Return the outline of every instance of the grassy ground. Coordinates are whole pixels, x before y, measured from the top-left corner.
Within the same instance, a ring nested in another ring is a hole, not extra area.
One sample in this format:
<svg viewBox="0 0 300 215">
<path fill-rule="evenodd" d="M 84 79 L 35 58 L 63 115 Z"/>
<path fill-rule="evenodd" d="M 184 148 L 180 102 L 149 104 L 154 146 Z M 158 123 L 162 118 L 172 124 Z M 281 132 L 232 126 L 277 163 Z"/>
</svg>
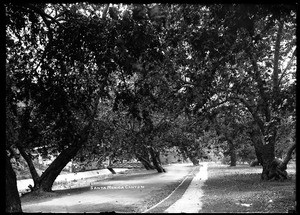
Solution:
<svg viewBox="0 0 300 215">
<path fill-rule="evenodd" d="M 266 182 L 260 180 L 260 175 L 262 171 L 262 167 L 249 167 L 249 165 L 238 165 L 235 167 L 230 167 L 226 165 L 210 163 L 208 167 L 208 179 L 202 189 L 204 190 L 203 207 L 201 212 L 205 212 L 209 213 L 214 212 L 225 212 L 229 213 L 244 212 L 255 212 L 286 213 L 289 209 L 293 209 L 294 205 L 294 196 L 293 192 L 295 187 L 295 174 L 296 168 L 294 163 L 288 166 L 289 179 L 283 182 L 275 182 L 277 181 Z"/>
</svg>

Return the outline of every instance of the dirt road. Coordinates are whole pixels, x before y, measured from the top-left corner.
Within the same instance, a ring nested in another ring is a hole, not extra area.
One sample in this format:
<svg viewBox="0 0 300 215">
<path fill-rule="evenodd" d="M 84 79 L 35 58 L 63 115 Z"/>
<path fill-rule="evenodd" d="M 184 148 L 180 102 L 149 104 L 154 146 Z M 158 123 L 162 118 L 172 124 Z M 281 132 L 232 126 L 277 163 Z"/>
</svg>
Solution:
<svg viewBox="0 0 300 215">
<path fill-rule="evenodd" d="M 164 167 L 168 171 L 165 173 L 158 173 L 155 171 L 142 171 L 138 173 L 133 173 L 129 175 L 123 174 L 118 174 L 112 178 L 94 182 L 91 186 L 73 189 L 63 190 L 56 190 L 56 196 L 37 200 L 21 199 L 22 203 L 22 208 L 24 212 L 108 212 L 112 211 L 119 212 L 163 212 L 180 199 L 195 176 L 199 171 L 199 167 L 195 167 L 190 164 L 175 164 Z M 158 207 L 150 208 L 169 196 L 173 191 L 173 193 L 168 200 L 164 201 Z"/>
</svg>

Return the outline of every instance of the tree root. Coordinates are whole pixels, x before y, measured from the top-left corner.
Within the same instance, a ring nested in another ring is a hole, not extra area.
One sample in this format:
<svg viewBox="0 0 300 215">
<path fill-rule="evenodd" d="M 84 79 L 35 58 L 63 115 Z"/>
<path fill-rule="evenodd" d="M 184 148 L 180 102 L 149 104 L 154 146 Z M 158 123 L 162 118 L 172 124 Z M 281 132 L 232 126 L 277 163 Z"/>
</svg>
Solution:
<svg viewBox="0 0 300 215">
<path fill-rule="evenodd" d="M 282 161 L 278 160 L 279 159 L 274 159 L 270 165 L 269 172 L 268 170 L 267 176 L 267 180 L 271 181 L 278 180 L 282 181 L 286 180 L 288 175 L 285 167 L 285 170 L 282 166 Z"/>
</svg>

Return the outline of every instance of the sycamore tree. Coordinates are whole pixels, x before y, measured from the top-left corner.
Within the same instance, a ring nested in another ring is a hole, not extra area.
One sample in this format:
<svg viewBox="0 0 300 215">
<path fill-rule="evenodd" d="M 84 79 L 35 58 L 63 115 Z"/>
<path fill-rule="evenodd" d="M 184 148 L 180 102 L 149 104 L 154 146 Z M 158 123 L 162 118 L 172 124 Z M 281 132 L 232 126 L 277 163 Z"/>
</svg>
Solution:
<svg viewBox="0 0 300 215">
<path fill-rule="evenodd" d="M 57 5 L 45 4 L 19 4 L 7 4 L 6 9 L 8 22 L 7 27 L 7 78 L 9 86 L 8 108 L 12 109 L 19 122 L 19 129 L 15 128 L 16 138 L 13 143 L 19 150 L 28 163 L 35 184 L 33 190 L 50 191 L 54 181 L 64 167 L 88 141 L 89 135 L 97 117 L 99 100 L 110 98 L 109 92 L 123 80 L 131 76 L 135 70 L 140 68 L 139 60 L 143 61 L 150 56 L 160 56 L 155 47 L 155 33 L 151 29 L 151 22 L 146 21 L 143 16 L 136 14 L 136 7 L 121 13 L 118 8 L 107 5 L 89 5 L 81 3 L 79 4 L 61 4 Z M 31 150 L 36 147 L 43 147 L 48 153 L 59 152 L 58 156 L 44 173 L 40 177 L 32 164 Z M 122 87 L 118 87 L 118 94 L 122 91 Z M 149 55 L 145 54 L 148 49 Z M 148 32 L 143 31 L 149 28 Z"/>
<path fill-rule="evenodd" d="M 9 75 L 12 99 L 8 105 L 13 109 L 17 109 L 15 113 L 20 123 L 18 138 L 14 143 L 28 164 L 34 181 L 33 191 L 51 191 L 53 182 L 68 162 L 76 155 L 78 151 L 87 140 L 96 115 L 99 99 L 107 97 L 108 72 L 101 73 L 97 71 L 105 61 L 94 60 L 101 58 L 101 53 L 93 54 L 87 51 L 90 47 L 95 45 L 85 43 L 85 39 L 92 44 L 95 34 L 91 37 L 91 32 L 86 31 L 81 35 L 82 27 L 89 24 L 98 28 L 109 29 L 109 25 L 100 18 L 98 22 L 94 22 L 68 7 L 57 8 L 45 5 L 29 5 L 7 5 L 7 15 L 9 22 L 7 28 L 7 36 L 10 41 L 7 45 L 7 71 Z M 32 163 L 31 150 L 37 147 L 42 147 L 49 153 L 60 153 L 42 175 L 38 175 Z M 108 64 L 105 70 L 109 70 L 112 64 Z M 103 37 L 107 37 L 104 32 Z"/>
<path fill-rule="evenodd" d="M 286 165 L 290 158 L 290 152 L 282 164 L 275 159 L 276 141 L 278 137 L 278 128 L 290 112 L 292 118 L 295 112 L 295 90 L 296 48 L 295 44 L 296 38 L 296 10 L 294 5 L 233 5 L 168 5 L 168 31 L 165 35 L 165 43 L 166 56 L 170 59 L 166 67 L 171 73 L 176 75 L 180 86 L 179 95 L 183 96 L 180 100 L 186 111 L 192 116 L 201 116 L 215 107 L 228 103 L 236 104 L 246 110 L 253 120 L 248 127 L 252 129 L 248 133 L 253 143 L 257 158 L 263 166 L 262 179 L 273 179 L 286 178 Z M 289 152 L 295 149 L 295 142 L 291 143 L 285 147 L 291 147 Z"/>
<path fill-rule="evenodd" d="M 246 109 L 252 120 L 249 135 L 254 145 L 257 157 L 263 166 L 262 179 L 286 178 L 285 168 L 295 147 L 293 138 L 280 138 L 279 133 L 287 133 L 279 127 L 289 119 L 294 123 L 295 103 L 295 62 L 296 58 L 295 35 L 295 21 L 296 13 L 293 5 L 190 5 L 134 4 L 122 5 L 75 3 L 77 4 L 14 4 L 8 3 L 5 8 L 7 21 L 6 34 L 7 128 L 8 141 L 6 145 L 8 156 L 14 147 L 18 149 L 27 162 L 35 183 L 34 190 L 50 191 L 55 178 L 65 166 L 89 140 L 89 135 L 99 114 L 98 106 L 100 99 L 113 101 L 116 112 L 121 104 L 126 108 L 126 112 L 141 125 L 142 142 L 152 156 L 156 158 L 162 142 L 155 143 L 160 134 L 157 129 L 168 119 L 174 119 L 184 112 L 188 118 L 200 118 L 216 107 L 229 102 L 236 105 L 238 111 Z M 58 157 L 40 177 L 32 165 L 31 149 L 39 147 L 51 153 L 58 152 Z M 283 163 L 278 163 L 275 159 L 275 145 L 279 140 L 283 145 L 292 144 Z M 192 143 L 197 136 L 187 128 L 186 136 Z M 159 164 L 155 158 L 152 163 Z"/>
<path fill-rule="evenodd" d="M 99 99 L 120 99 L 128 93 L 127 80 L 132 78 L 137 70 L 143 78 L 148 70 L 157 65 L 162 54 L 159 48 L 158 33 L 162 25 L 160 12 L 155 6 L 147 7 L 146 13 L 142 5 L 130 5 L 124 12 L 119 6 L 101 5 L 90 5 L 83 3 L 77 4 L 6 4 L 7 26 L 7 57 L 8 103 L 7 107 L 20 124 L 15 128 L 8 128 L 15 133 L 7 147 L 16 146 L 27 162 L 34 181 L 33 191 L 50 191 L 54 181 L 64 167 L 88 141 L 90 133 L 97 122 Z M 42 175 L 38 175 L 32 162 L 31 151 L 36 147 L 42 147 L 45 153 L 59 153 L 59 155 Z M 140 94 L 147 93 L 147 82 L 138 88 Z M 143 110 L 143 120 L 149 122 L 146 116 L 148 110 Z M 115 96 L 108 94 L 116 89 Z M 130 113 L 134 113 L 134 109 L 130 109 Z"/>
<path fill-rule="evenodd" d="M 226 100 L 237 104 L 241 104 L 245 107 L 252 118 L 250 136 L 255 148 L 256 156 L 263 167 L 263 171 L 261 176 L 263 180 L 278 179 L 283 179 L 287 177 L 286 171 L 286 166 L 290 158 L 289 153 L 284 162 L 280 163 L 275 158 L 275 151 L 279 133 L 278 129 L 289 113 L 292 118 L 295 111 L 295 55 L 296 57 L 295 36 L 295 8 L 291 5 L 284 6 L 280 5 L 269 6 L 261 5 L 219 5 L 211 9 L 212 14 L 217 18 L 214 23 L 218 24 L 222 28 L 221 35 L 224 41 L 223 46 L 220 46 L 220 51 L 227 52 L 226 56 L 228 59 L 222 71 L 219 71 L 221 79 L 216 84 L 216 89 L 219 85 L 218 94 L 218 98 L 222 97 Z M 295 147 L 295 143 L 290 143 L 286 142 L 286 148 L 291 147 L 292 151 Z"/>
</svg>

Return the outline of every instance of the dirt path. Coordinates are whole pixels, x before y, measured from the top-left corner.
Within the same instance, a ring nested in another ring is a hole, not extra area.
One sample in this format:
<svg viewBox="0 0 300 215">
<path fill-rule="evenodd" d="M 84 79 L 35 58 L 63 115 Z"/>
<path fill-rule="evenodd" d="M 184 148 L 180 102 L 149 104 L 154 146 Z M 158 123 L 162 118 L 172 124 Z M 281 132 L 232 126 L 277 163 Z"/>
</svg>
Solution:
<svg viewBox="0 0 300 215">
<path fill-rule="evenodd" d="M 24 212 L 105 212 L 109 211 L 122 212 L 143 212 L 159 202 L 171 193 L 195 168 L 192 164 L 173 164 L 175 165 L 166 166 L 167 173 L 158 173 L 155 171 L 142 171 L 138 173 L 133 173 L 129 175 L 123 174 L 119 174 L 110 179 L 107 179 L 95 182 L 90 186 L 80 188 L 63 190 L 56 190 L 56 196 L 38 200 L 29 200 L 25 198 L 21 198 L 22 204 L 22 208 Z M 182 191 L 184 192 L 186 188 Z"/>
<path fill-rule="evenodd" d="M 201 188 L 204 184 L 208 177 L 207 170 L 207 163 L 202 163 L 200 170 L 196 175 L 191 182 L 191 183 L 181 198 L 172 205 L 166 210 L 163 212 L 168 213 L 198 213 L 202 208 L 201 197 L 203 196 L 203 192 Z"/>
</svg>

